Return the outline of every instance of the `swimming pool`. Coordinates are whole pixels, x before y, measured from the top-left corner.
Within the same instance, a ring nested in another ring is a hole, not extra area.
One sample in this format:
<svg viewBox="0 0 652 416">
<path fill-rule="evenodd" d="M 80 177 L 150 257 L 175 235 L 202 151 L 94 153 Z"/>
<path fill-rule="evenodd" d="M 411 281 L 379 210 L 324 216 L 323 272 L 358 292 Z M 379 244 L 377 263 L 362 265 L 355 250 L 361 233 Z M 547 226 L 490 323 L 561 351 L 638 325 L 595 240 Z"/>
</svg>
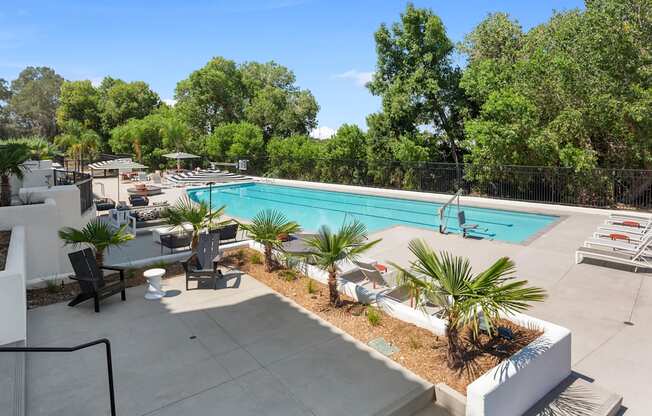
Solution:
<svg viewBox="0 0 652 416">
<path fill-rule="evenodd" d="M 355 218 L 365 223 L 370 233 L 396 225 L 403 225 L 438 230 L 439 224 L 438 210 L 443 204 L 423 201 L 294 187 L 257 183 L 247 183 L 213 187 L 211 201 L 214 207 L 225 205 L 227 214 L 242 219 L 251 219 L 262 209 L 276 209 L 281 211 L 291 220 L 298 222 L 304 230 L 314 231 L 325 224 L 335 230 L 345 221 L 350 221 Z M 515 243 L 522 243 L 553 223 L 559 217 L 530 213 L 463 206 L 466 215 L 467 223 L 479 224 L 479 229 L 470 234 L 477 237 L 500 240 Z M 190 197 L 196 201 L 210 201 L 208 188 L 187 190 Z M 448 214 L 448 231 L 455 233 L 460 232 L 457 219 L 457 210 L 453 209 Z"/>
</svg>

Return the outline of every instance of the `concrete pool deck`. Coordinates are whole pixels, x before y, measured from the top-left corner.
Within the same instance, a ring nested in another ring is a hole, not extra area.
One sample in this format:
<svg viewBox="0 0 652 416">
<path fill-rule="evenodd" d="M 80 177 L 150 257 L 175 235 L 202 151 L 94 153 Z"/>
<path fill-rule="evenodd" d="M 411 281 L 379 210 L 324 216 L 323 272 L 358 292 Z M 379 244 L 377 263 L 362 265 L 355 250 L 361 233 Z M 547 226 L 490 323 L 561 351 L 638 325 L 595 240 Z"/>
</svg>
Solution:
<svg viewBox="0 0 652 416">
<path fill-rule="evenodd" d="M 392 261 L 406 266 L 411 258 L 406 244 L 413 238 L 423 238 L 435 248 L 469 258 L 477 273 L 503 255 L 516 261 L 518 276 L 546 289 L 549 295 L 546 302 L 536 305 L 528 314 L 569 328 L 573 333 L 572 354 L 573 370 L 590 380 L 594 380 L 606 389 L 623 395 L 627 415 L 648 415 L 652 402 L 649 392 L 652 388 L 649 376 L 652 372 L 652 357 L 648 354 L 652 343 L 652 275 L 646 270 L 637 272 L 602 266 L 595 263 L 575 264 L 574 252 L 605 218 L 609 211 L 604 210 L 534 204 L 476 198 L 465 198 L 462 203 L 491 208 L 529 211 L 561 216 L 560 221 L 527 244 L 512 244 L 496 241 L 465 239 L 456 234 L 442 235 L 434 231 L 407 227 L 394 227 L 375 233 L 369 237 L 384 239 L 366 255 L 382 262 Z M 412 193 L 402 193 L 443 202 L 451 196 Z M 158 198 L 174 200 L 183 193 L 183 189 L 173 188 Z M 395 192 L 367 188 L 367 192 L 371 192 L 394 196 Z M 348 189 L 337 185 L 326 185 L 324 189 Z M 106 189 L 115 189 L 115 178 L 111 184 L 107 184 Z M 631 321 L 634 325 L 626 325 L 624 321 Z M 138 238 L 152 238 L 146 235 Z M 132 251 L 131 256 L 138 255 Z"/>
<path fill-rule="evenodd" d="M 129 288 L 126 303 L 116 296 L 103 302 L 101 313 L 97 314 L 86 304 L 71 309 L 62 303 L 31 310 L 28 314 L 28 334 L 30 346 L 69 346 L 104 337 L 112 342 L 118 414 L 159 416 L 248 415 L 309 416 L 352 415 L 410 415 L 427 406 L 433 396 L 433 386 L 245 274 L 231 275 L 225 286 L 217 290 L 205 289 L 186 291 L 183 276 L 165 280 L 164 287 L 169 296 L 159 301 L 144 301 L 145 286 Z M 51 353 L 27 354 L 27 412 L 30 416 L 49 415 L 95 415 L 108 414 L 109 405 L 104 356 L 100 347 L 71 354 Z"/>
</svg>

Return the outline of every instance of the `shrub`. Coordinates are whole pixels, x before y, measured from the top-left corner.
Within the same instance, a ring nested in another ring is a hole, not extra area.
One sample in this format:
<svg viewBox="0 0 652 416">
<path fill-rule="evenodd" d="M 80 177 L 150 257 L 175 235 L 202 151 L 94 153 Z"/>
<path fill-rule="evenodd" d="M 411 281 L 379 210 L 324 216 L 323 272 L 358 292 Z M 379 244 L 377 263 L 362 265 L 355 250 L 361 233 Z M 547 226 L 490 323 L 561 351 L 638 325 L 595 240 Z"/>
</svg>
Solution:
<svg viewBox="0 0 652 416">
<path fill-rule="evenodd" d="M 262 264 L 262 258 L 260 254 L 258 253 L 253 253 L 250 258 L 250 262 L 253 264 Z"/>
<path fill-rule="evenodd" d="M 367 308 L 366 313 L 367 319 L 372 326 L 376 326 L 380 325 L 382 318 L 381 312 L 376 308 L 371 306 Z"/>
<path fill-rule="evenodd" d="M 56 279 L 46 280 L 46 288 L 47 292 L 52 293 L 57 293 L 61 291 L 63 287 L 63 281 L 59 284 Z"/>
<path fill-rule="evenodd" d="M 280 272 L 279 275 L 281 277 L 288 282 L 296 280 L 298 277 L 298 275 L 296 271 L 291 269 L 287 269 Z"/>
<path fill-rule="evenodd" d="M 411 336 L 410 338 L 409 336 L 408 342 L 409 344 L 412 349 L 417 349 L 421 348 L 421 344 L 419 340 L 416 338 Z"/>
<path fill-rule="evenodd" d="M 244 250 L 240 249 L 238 250 L 237 250 L 235 254 L 235 258 L 240 262 L 242 262 L 245 258 L 245 254 Z"/>
<path fill-rule="evenodd" d="M 312 279 L 308 279 L 307 282 L 307 286 L 306 284 L 307 291 L 309 294 L 313 294 L 317 292 L 317 287 L 315 283 Z"/>
</svg>

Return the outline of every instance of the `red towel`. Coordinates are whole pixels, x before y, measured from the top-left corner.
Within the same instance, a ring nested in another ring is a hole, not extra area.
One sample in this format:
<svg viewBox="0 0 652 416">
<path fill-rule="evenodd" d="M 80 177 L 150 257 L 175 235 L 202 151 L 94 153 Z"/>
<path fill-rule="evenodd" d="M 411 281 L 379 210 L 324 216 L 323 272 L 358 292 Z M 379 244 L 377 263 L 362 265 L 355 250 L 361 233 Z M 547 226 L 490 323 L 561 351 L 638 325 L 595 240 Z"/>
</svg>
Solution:
<svg viewBox="0 0 652 416">
<path fill-rule="evenodd" d="M 640 227 L 640 223 L 636 222 L 637 221 L 626 220 L 622 222 L 623 225 L 633 227 Z"/>
<path fill-rule="evenodd" d="M 386 266 L 382 264 L 376 264 L 375 267 L 378 271 L 383 272 L 387 272 L 387 266 Z"/>
<path fill-rule="evenodd" d="M 623 234 L 619 234 L 613 233 L 608 236 L 613 240 L 624 240 L 629 242 L 630 241 L 629 237 Z"/>
</svg>

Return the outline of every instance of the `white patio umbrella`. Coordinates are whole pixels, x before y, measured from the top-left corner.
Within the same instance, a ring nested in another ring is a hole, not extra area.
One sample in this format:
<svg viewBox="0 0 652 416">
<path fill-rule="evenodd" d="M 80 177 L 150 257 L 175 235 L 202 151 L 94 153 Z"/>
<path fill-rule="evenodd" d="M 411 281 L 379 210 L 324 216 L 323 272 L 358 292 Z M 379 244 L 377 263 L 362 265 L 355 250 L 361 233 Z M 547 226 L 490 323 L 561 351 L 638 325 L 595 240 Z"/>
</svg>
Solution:
<svg viewBox="0 0 652 416">
<path fill-rule="evenodd" d="M 163 157 L 171 159 L 176 159 L 177 161 L 177 171 L 180 170 L 180 163 L 181 159 L 194 159 L 202 157 L 200 156 L 183 152 L 176 152 L 174 153 L 164 154 Z"/>
<path fill-rule="evenodd" d="M 118 170 L 118 177 L 117 202 L 119 202 L 120 190 L 120 171 L 130 171 L 136 169 L 144 169 L 148 167 L 130 159 L 116 159 L 102 165 L 102 169 L 111 170 Z"/>
</svg>

